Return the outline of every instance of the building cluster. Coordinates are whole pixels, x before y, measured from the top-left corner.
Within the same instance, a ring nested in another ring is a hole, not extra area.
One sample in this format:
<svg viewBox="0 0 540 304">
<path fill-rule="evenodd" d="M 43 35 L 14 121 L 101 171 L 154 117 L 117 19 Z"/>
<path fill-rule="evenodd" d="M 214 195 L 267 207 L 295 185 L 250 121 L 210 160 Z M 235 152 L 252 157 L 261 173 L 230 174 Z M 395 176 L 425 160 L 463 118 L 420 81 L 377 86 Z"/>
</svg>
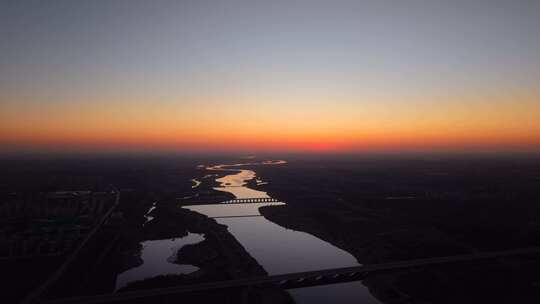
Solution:
<svg viewBox="0 0 540 304">
<path fill-rule="evenodd" d="M 0 259 L 32 258 L 32 257 L 61 255 L 71 251 L 112 207 L 116 200 L 117 193 L 113 190 L 99 192 L 91 191 L 60 191 L 43 193 L 21 194 L 14 193 L 0 198 L 0 249 Z"/>
</svg>

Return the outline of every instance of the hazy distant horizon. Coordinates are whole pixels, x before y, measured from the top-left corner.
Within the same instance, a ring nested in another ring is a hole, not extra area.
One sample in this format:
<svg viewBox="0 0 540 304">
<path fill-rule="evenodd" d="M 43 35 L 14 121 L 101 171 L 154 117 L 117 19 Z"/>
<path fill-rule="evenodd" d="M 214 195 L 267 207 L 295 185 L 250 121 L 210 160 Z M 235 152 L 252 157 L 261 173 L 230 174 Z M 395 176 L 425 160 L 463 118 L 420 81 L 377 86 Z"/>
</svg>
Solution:
<svg viewBox="0 0 540 304">
<path fill-rule="evenodd" d="M 220 151 L 198 150 L 175 150 L 135 149 L 111 150 L 66 149 L 48 150 L 39 149 L 9 150 L 3 149 L 0 153 L 0 160 L 35 159 L 55 159 L 60 160 L 79 159 L 147 159 L 168 159 L 172 158 L 189 159 L 228 159 L 235 161 L 253 156 L 259 159 L 297 159 L 312 158 L 342 160 L 359 158 L 363 159 L 378 158 L 397 159 L 401 158 L 408 159 L 442 159 L 465 158 L 481 159 L 502 158 L 540 158 L 540 150 L 532 149 L 525 150 L 521 149 L 496 149 L 456 150 L 410 150 L 406 151 L 400 150 L 356 151 L 311 151 L 307 150 L 285 151 L 260 151 L 224 150 Z"/>
</svg>

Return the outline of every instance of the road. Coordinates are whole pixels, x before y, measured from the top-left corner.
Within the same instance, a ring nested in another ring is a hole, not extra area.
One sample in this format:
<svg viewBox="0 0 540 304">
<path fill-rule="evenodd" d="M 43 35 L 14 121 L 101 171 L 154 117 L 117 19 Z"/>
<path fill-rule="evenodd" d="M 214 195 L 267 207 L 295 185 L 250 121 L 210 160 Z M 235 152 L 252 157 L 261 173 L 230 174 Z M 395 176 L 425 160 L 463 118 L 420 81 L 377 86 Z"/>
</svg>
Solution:
<svg viewBox="0 0 540 304">
<path fill-rule="evenodd" d="M 231 288 L 266 285 L 276 285 L 283 288 L 288 289 L 319 285 L 324 285 L 342 282 L 361 280 L 369 273 L 380 271 L 450 263 L 464 262 L 517 255 L 536 254 L 540 253 L 540 246 L 520 249 L 491 252 L 484 252 L 450 256 L 420 259 L 378 264 L 303 272 L 278 275 L 254 277 L 182 286 L 111 294 L 100 295 L 85 297 L 69 298 L 46 302 L 48 304 L 70 304 L 78 303 L 87 304 L 120 302 L 143 298 L 163 296 L 202 291 L 206 291 Z"/>
<path fill-rule="evenodd" d="M 120 199 L 120 191 L 113 186 L 115 194 L 115 200 L 109 209 L 101 218 L 98 222 L 87 235 L 84 240 L 80 242 L 80 243 L 66 259 L 64 263 L 41 285 L 27 296 L 21 303 L 26 304 L 34 303 L 39 302 L 39 298 L 45 293 L 47 289 L 60 279 L 60 278 L 67 270 L 70 266 L 75 260 L 86 245 L 94 236 L 107 221 L 112 214 L 119 203 Z"/>
</svg>

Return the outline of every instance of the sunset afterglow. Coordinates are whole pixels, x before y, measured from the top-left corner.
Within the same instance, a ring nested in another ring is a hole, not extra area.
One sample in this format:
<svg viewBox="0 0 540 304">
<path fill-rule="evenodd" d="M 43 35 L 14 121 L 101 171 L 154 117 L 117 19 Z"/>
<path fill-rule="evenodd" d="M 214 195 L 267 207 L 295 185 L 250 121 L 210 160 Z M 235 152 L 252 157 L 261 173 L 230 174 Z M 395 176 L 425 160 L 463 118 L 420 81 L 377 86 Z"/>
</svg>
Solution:
<svg viewBox="0 0 540 304">
<path fill-rule="evenodd" d="M 540 148 L 539 42 L 536 32 L 539 24 L 538 11 L 526 6 L 504 10 L 498 7 L 482 9 L 463 6 L 462 10 L 477 9 L 474 20 L 448 5 L 412 6 L 417 10 L 406 14 L 408 7 L 398 5 L 392 9 L 374 3 L 350 4 L 346 7 L 317 3 L 307 12 L 302 6 L 270 1 L 255 7 L 249 2 L 213 5 L 180 2 L 164 5 L 134 4 L 125 9 L 121 5 L 77 6 L 68 4 L 46 7 L 26 15 L 21 13 L 24 7 L 6 7 L 1 30 L 4 36 L 0 90 L 0 144 L 5 150 L 30 149 L 58 150 L 69 149 L 109 150 L 154 149 L 169 151 L 331 151 L 512 149 L 533 150 Z M 493 14 L 501 17 L 496 22 L 490 18 Z M 59 10 L 72 12 L 60 16 Z M 100 6 L 108 7 L 103 15 Z"/>
</svg>

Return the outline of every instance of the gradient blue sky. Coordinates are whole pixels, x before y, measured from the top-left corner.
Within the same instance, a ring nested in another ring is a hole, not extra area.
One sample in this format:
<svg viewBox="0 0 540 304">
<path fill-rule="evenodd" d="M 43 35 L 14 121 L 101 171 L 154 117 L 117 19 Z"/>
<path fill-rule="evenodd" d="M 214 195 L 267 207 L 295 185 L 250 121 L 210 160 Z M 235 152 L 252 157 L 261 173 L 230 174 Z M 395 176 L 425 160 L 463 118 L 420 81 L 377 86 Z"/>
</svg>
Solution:
<svg viewBox="0 0 540 304">
<path fill-rule="evenodd" d="M 215 128 L 230 133 L 242 127 L 263 130 L 276 145 L 303 144 L 302 138 L 327 141 L 335 135 L 352 147 L 388 133 L 389 121 L 401 121 L 406 126 L 415 125 L 406 117 L 436 117 L 435 121 L 416 128 L 443 128 L 440 134 L 420 135 L 412 141 L 443 139 L 454 125 L 464 123 L 480 136 L 494 136 L 495 129 L 476 124 L 473 111 L 494 111 L 498 124 L 528 122 L 511 133 L 526 133 L 529 141 L 540 139 L 540 126 L 526 120 L 539 107 L 540 63 L 540 1 L 458 1 L 131 1 L 3 1 L 0 5 L 0 93 L 3 127 L 0 140 L 7 146 L 42 142 L 65 144 L 80 138 L 84 142 L 99 144 L 101 135 L 108 142 L 144 128 L 152 130 L 152 122 L 166 121 L 161 131 L 150 131 L 140 145 L 178 138 L 178 147 L 207 146 L 219 136 L 215 131 L 202 132 L 202 121 L 206 128 L 213 117 L 220 114 L 227 122 L 216 123 Z M 79 130 L 76 119 L 67 122 L 64 130 L 44 118 L 45 113 L 53 120 L 68 116 L 82 119 L 84 125 L 110 123 L 110 130 L 89 127 Z M 267 127 L 273 120 L 269 117 L 285 113 L 292 131 Z M 265 124 L 231 123 L 238 114 L 251 115 Z M 260 135 L 254 132 L 240 136 L 238 143 Z M 123 111 L 135 122 L 132 126 L 121 118 Z M 365 126 L 358 120 L 381 117 Z M 450 122 L 438 123 L 447 114 L 451 116 Z M 190 117 L 183 125 L 182 112 Z M 414 138 L 414 127 L 405 135 Z M 504 115 L 510 107 L 515 114 Z M 196 140 L 208 136 L 204 144 Z M 310 123 L 297 125 L 303 118 Z M 152 120 L 144 118 L 151 111 Z M 324 112 L 330 121 L 325 123 Z"/>
</svg>

